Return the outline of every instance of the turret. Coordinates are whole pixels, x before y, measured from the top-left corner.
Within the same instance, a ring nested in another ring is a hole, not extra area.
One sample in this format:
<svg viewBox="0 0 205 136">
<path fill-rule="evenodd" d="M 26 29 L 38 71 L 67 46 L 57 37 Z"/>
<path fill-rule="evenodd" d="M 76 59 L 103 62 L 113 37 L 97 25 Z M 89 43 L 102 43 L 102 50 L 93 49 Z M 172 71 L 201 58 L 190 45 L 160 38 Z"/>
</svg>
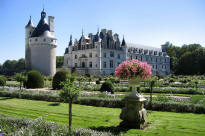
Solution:
<svg viewBox="0 0 205 136">
<path fill-rule="evenodd" d="M 123 35 L 122 45 L 121 43 L 122 48 L 124 46 L 126 46 L 126 43 Z"/>
<path fill-rule="evenodd" d="M 25 66 L 27 70 L 31 69 L 31 56 L 29 44 L 29 39 L 31 36 L 35 28 L 31 18 L 31 15 L 28 23 L 25 27 Z"/>
<path fill-rule="evenodd" d="M 72 46 L 72 35 L 70 35 L 69 47 L 70 46 Z"/>
</svg>

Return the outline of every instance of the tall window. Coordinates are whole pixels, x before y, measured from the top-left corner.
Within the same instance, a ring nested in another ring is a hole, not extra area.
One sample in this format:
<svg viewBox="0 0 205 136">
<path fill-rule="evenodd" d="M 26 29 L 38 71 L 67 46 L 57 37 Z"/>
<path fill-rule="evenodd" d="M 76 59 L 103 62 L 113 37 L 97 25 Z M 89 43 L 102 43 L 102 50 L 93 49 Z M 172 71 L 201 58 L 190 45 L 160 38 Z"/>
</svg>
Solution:
<svg viewBox="0 0 205 136">
<path fill-rule="evenodd" d="M 110 60 L 110 68 L 113 68 L 113 60 Z"/>
<path fill-rule="evenodd" d="M 106 62 L 104 62 L 103 67 L 106 68 Z"/>
<path fill-rule="evenodd" d="M 77 67 L 77 63 L 75 63 L 75 67 Z"/>
<path fill-rule="evenodd" d="M 89 62 L 89 67 L 92 68 L 92 62 Z"/>
<path fill-rule="evenodd" d="M 89 53 L 89 57 L 92 58 L 92 53 Z"/>
<path fill-rule="evenodd" d="M 118 59 L 120 59 L 120 54 L 118 54 Z"/>
<path fill-rule="evenodd" d="M 75 59 L 77 59 L 77 55 L 75 55 Z"/>
<path fill-rule="evenodd" d="M 112 51 L 110 51 L 110 57 L 114 57 L 114 52 Z"/>
<path fill-rule="evenodd" d="M 106 58 L 106 53 L 104 53 L 104 58 Z"/>
</svg>

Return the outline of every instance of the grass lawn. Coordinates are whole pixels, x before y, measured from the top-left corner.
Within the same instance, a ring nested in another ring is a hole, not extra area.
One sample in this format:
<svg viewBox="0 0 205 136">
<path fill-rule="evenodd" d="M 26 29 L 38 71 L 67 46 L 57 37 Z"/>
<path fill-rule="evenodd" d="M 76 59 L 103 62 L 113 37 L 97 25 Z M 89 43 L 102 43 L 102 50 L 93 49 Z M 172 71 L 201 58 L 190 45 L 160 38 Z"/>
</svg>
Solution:
<svg viewBox="0 0 205 136">
<path fill-rule="evenodd" d="M 196 135 L 200 136 L 205 135 L 205 115 L 203 114 L 181 113 L 165 112 L 149 111 L 148 120 L 150 126 L 145 130 L 138 130 L 134 129 L 126 130 L 120 130 L 116 127 L 120 122 L 119 115 L 122 109 L 114 108 L 107 108 L 88 106 L 73 104 L 73 127 L 78 128 L 82 127 L 84 128 L 88 128 L 105 131 L 109 129 L 112 132 L 118 133 L 121 131 L 126 135 L 134 135 L 132 136 L 141 135 L 160 135 L 181 136 L 185 135 L 188 136 L 192 135 Z M 3 114 L 14 117 L 27 117 L 33 119 L 42 116 L 44 120 L 50 121 L 54 121 L 63 124 L 67 124 L 68 120 L 68 104 L 61 103 L 59 104 L 52 102 L 40 101 L 20 99 L 0 97 L 0 114 Z"/>
</svg>

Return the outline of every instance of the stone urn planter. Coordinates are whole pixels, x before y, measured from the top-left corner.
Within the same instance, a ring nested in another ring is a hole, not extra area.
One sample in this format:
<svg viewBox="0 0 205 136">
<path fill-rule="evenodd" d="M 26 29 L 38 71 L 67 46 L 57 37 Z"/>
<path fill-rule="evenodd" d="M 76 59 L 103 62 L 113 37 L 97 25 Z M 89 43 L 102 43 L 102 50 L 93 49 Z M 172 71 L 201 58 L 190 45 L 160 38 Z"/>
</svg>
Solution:
<svg viewBox="0 0 205 136">
<path fill-rule="evenodd" d="M 152 75 L 152 67 L 146 62 L 144 62 L 134 59 L 130 60 L 123 62 L 115 69 L 115 75 L 120 79 L 128 79 L 129 86 L 132 88 L 132 91 L 129 96 L 125 97 L 123 100 L 124 104 L 125 102 L 125 107 L 122 108 L 122 111 L 120 115 L 120 119 L 122 119 L 122 121 L 119 126 L 121 127 L 132 128 L 143 128 L 143 127 L 145 124 L 147 117 L 147 113 L 145 109 L 144 108 L 144 103 L 146 100 L 145 98 L 136 91 L 136 86 L 139 85 L 140 80 L 148 80 Z"/>
<path fill-rule="evenodd" d="M 125 97 L 123 100 L 124 104 L 125 102 L 125 107 L 122 108 L 122 111 L 120 115 L 120 119 L 124 120 L 120 123 L 121 128 L 122 127 L 129 128 L 137 128 L 139 129 L 144 127 L 147 117 L 147 112 L 145 108 L 144 107 L 144 102 L 147 100 L 144 97 L 137 92 L 136 87 L 139 83 L 139 80 L 137 79 L 130 79 L 129 81 L 128 79 L 129 86 L 132 87 L 132 91 L 129 96 Z"/>
</svg>

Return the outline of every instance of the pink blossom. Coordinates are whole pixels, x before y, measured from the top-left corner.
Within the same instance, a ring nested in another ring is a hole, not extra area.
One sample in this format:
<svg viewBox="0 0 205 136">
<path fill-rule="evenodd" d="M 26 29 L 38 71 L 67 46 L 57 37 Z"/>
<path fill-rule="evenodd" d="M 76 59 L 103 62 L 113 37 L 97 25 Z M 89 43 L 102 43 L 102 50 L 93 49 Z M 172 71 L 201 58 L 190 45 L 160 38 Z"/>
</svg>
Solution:
<svg viewBox="0 0 205 136">
<path fill-rule="evenodd" d="M 120 64 L 115 70 L 115 74 L 118 78 L 127 79 L 131 78 L 136 77 L 140 78 L 145 79 L 145 80 L 150 78 L 152 74 L 152 67 L 148 64 L 146 63 L 148 62 L 142 62 L 136 59 L 134 59 L 129 61 L 127 60 L 125 61 Z"/>
</svg>

